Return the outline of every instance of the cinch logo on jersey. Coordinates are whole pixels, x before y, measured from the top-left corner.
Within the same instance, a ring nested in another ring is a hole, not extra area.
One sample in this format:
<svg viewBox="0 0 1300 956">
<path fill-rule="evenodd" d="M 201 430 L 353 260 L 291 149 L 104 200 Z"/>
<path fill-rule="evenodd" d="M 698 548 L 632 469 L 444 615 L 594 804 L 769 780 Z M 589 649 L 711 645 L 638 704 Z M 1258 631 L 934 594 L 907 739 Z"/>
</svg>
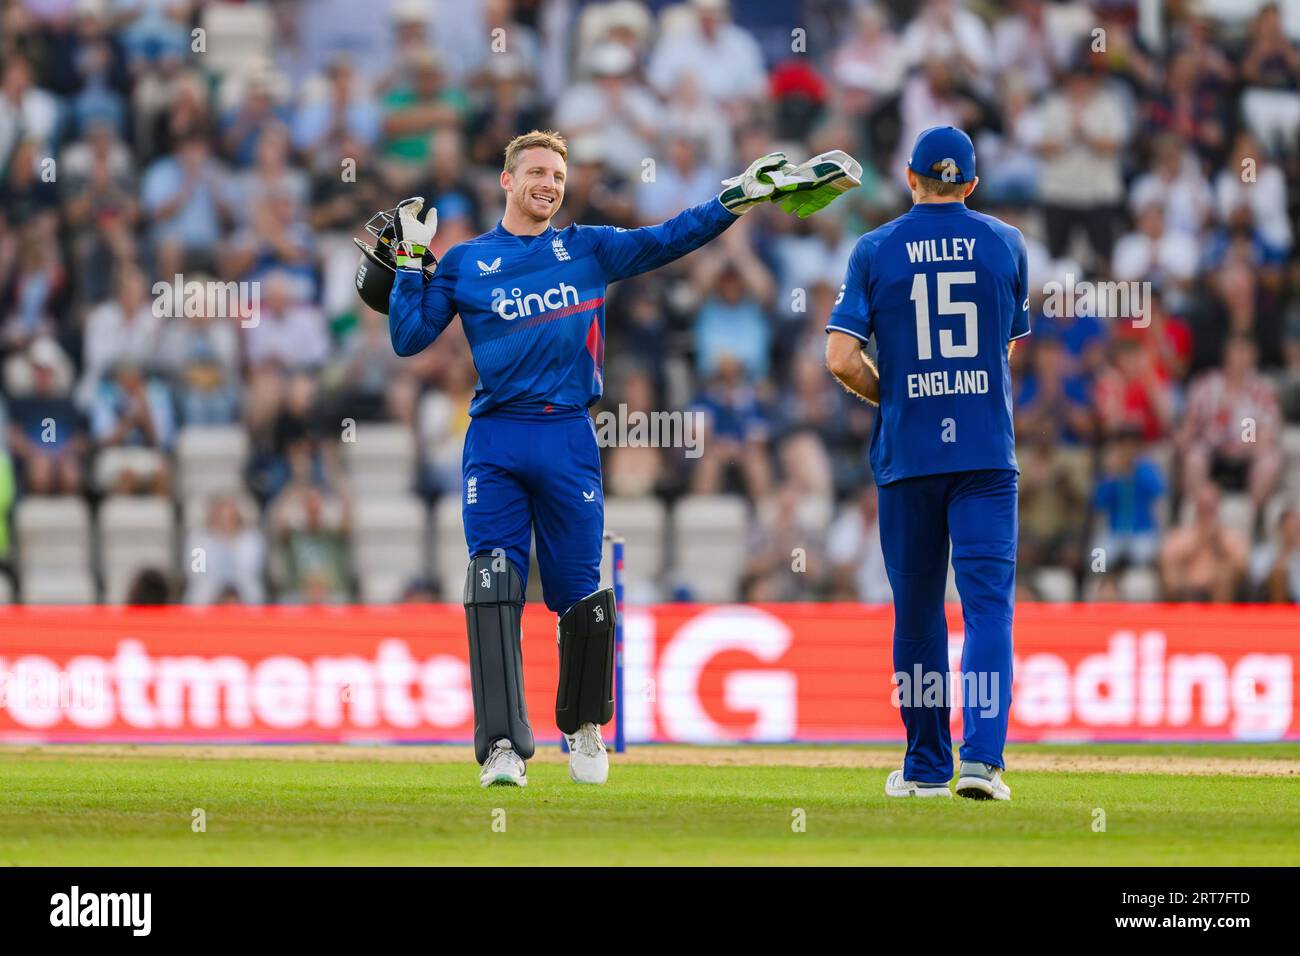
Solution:
<svg viewBox="0 0 1300 956">
<path fill-rule="evenodd" d="M 492 308 L 497 315 L 507 321 L 528 317 L 547 310 L 555 310 L 571 305 L 576 306 L 581 302 L 577 288 L 562 282 L 558 287 L 553 287 L 541 293 L 533 293 L 523 294 L 520 288 L 513 288 L 508 295 L 503 289 L 495 289 L 493 293 Z"/>
</svg>

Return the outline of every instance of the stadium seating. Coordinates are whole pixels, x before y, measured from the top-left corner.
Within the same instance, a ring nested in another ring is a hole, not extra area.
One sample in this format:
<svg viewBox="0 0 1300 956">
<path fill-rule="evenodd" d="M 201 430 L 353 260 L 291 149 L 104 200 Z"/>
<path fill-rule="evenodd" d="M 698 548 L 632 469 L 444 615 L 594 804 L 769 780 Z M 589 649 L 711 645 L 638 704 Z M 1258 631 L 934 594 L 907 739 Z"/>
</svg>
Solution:
<svg viewBox="0 0 1300 956">
<path fill-rule="evenodd" d="M 31 497 L 20 500 L 15 508 L 14 523 L 21 564 L 21 592 L 25 602 L 33 604 L 93 603 L 97 597 L 91 562 L 93 554 L 90 506 L 81 497 L 55 497 Z"/>
<path fill-rule="evenodd" d="M 625 540 L 624 583 L 631 595 L 657 596 L 665 556 L 664 541 L 667 530 L 667 518 L 665 506 L 658 499 L 648 498 L 607 498 L 605 502 L 605 527 Z M 606 564 L 610 558 L 610 547 L 605 547 Z"/>
<path fill-rule="evenodd" d="M 142 569 L 151 568 L 166 572 L 176 566 L 175 519 L 171 501 L 160 497 L 109 496 L 101 505 L 98 514 L 99 566 L 102 570 L 106 602 L 119 605 L 125 601 L 131 582 Z"/>
<path fill-rule="evenodd" d="M 693 496 L 680 499 L 674 508 L 671 523 L 674 555 L 673 574 L 674 583 L 689 592 L 695 600 L 709 602 L 735 601 L 746 558 L 746 531 L 749 519 L 748 508 L 744 499 L 735 495 Z"/>
<path fill-rule="evenodd" d="M 176 449 L 177 471 L 177 491 L 182 501 L 198 495 L 244 491 L 243 470 L 248 458 L 250 443 L 247 433 L 241 425 L 224 426 L 188 426 L 179 432 Z"/>
<path fill-rule="evenodd" d="M 366 603 L 385 604 L 397 601 L 411 581 L 424 576 L 427 565 L 428 519 L 424 505 L 417 497 L 407 494 L 360 498 L 355 502 L 352 515 L 352 560 L 358 579 L 361 600 Z"/>
<path fill-rule="evenodd" d="M 397 423 L 358 423 L 353 440 L 342 441 L 344 461 L 352 488 L 357 491 L 364 489 L 367 495 L 379 496 L 410 491 L 413 484 L 416 456 L 414 435 L 408 427 Z"/>
</svg>

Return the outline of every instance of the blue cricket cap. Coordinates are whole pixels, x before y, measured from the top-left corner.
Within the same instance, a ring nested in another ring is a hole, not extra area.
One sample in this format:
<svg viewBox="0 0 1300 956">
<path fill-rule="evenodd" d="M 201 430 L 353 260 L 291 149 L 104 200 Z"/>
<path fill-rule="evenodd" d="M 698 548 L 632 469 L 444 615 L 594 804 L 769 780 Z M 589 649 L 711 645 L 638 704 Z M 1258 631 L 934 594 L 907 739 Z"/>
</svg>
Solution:
<svg viewBox="0 0 1300 956">
<path fill-rule="evenodd" d="M 918 174 L 932 178 L 961 183 L 972 182 L 976 175 L 976 160 L 974 146 L 966 132 L 951 126 L 939 126 L 924 130 L 917 137 L 908 162 L 908 167 Z M 953 168 L 950 175 L 944 176 L 944 168 Z"/>
</svg>

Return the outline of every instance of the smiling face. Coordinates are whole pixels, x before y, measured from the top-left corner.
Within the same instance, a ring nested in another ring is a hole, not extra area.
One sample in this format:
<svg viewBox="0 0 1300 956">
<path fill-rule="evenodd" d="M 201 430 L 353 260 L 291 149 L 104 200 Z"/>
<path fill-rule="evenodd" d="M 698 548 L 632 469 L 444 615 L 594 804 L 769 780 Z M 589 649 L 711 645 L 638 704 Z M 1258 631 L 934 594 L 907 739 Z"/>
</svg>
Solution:
<svg viewBox="0 0 1300 956">
<path fill-rule="evenodd" d="M 521 151 L 513 168 L 502 172 L 500 182 L 507 195 L 507 209 L 512 208 L 528 219 L 540 223 L 549 222 L 559 209 L 564 196 L 567 168 L 565 159 L 558 153 L 546 147 L 536 146 Z"/>
</svg>

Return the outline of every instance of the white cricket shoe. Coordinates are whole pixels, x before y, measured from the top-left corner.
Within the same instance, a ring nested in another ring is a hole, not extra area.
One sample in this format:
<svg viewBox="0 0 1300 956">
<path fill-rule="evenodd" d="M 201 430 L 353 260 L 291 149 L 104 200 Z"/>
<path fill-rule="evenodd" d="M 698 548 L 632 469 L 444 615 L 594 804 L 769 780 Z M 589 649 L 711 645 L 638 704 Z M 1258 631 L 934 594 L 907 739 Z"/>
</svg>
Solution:
<svg viewBox="0 0 1300 956">
<path fill-rule="evenodd" d="M 526 766 L 524 760 L 513 750 L 513 746 L 508 739 L 503 738 L 493 742 L 488 756 L 482 767 L 480 778 L 481 786 L 485 788 L 496 785 L 527 787 Z"/>
<path fill-rule="evenodd" d="M 886 781 L 885 790 L 886 795 L 892 797 L 918 797 L 922 798 L 939 797 L 951 798 L 952 794 L 947 784 L 923 783 L 905 780 L 903 769 L 891 771 Z"/>
<path fill-rule="evenodd" d="M 601 736 L 599 726 L 594 723 L 583 723 L 574 735 L 565 735 L 570 752 L 569 769 L 571 779 L 576 783 L 585 784 L 603 784 L 607 781 L 609 765 L 607 751 Z"/>
<path fill-rule="evenodd" d="M 993 765 L 975 761 L 961 761 L 956 789 L 959 796 L 972 799 L 1009 801 L 1011 797 L 1011 789 L 1002 779 L 1002 770 Z"/>
</svg>

